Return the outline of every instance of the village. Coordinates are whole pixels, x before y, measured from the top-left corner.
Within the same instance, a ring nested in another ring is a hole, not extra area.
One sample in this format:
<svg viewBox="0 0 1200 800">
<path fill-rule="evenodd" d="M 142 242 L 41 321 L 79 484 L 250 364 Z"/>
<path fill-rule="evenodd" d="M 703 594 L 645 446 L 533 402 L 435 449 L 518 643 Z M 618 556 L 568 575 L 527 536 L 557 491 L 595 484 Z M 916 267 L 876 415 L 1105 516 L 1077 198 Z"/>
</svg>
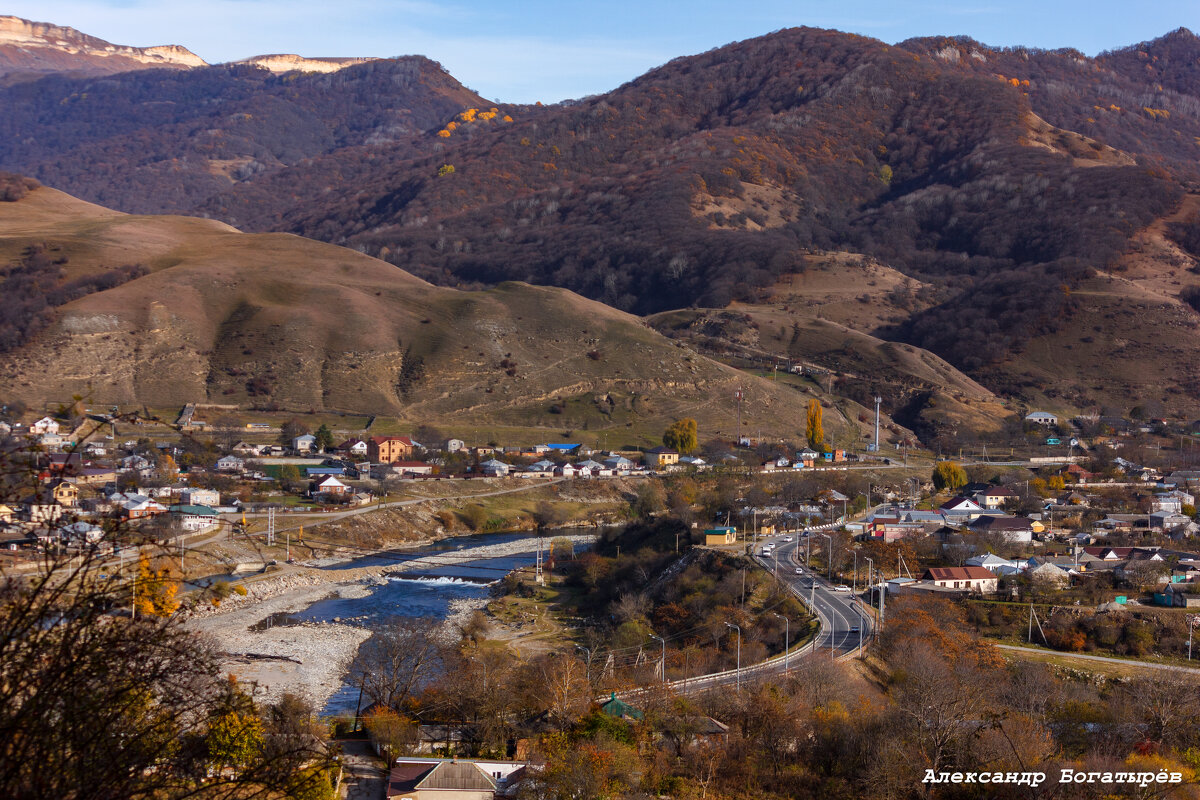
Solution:
<svg viewBox="0 0 1200 800">
<path fill-rule="evenodd" d="M 1027 440 L 1070 452 L 1061 457 L 959 462 L 915 451 L 901 463 L 868 446 L 865 453 L 743 440 L 686 449 L 600 450 L 579 442 L 529 445 L 474 444 L 425 429 L 426 444 L 404 435 L 349 436 L 338 443 L 325 423 L 312 432 L 290 419 L 276 429 L 256 422 L 219 431 L 194 420 L 194 406 L 182 412 L 183 435 L 120 437 L 116 428 L 137 433 L 138 424 L 109 414 L 52 415 L 0 423 L 14 451 L 23 448 L 38 489 L 18 503 L 0 507 L 0 559 L 27 564 L 50 548 L 119 547 L 119 541 L 104 533 L 118 524 L 165 542 L 212 531 L 247 514 L 278 513 L 312 515 L 381 505 L 407 485 L 455 480 L 500 486 L 613 479 L 669 483 L 680 480 L 735 481 L 740 490 L 723 504 L 662 505 L 656 512 L 686 515 L 696 541 L 743 551 L 773 533 L 818 530 L 838 537 L 806 547 L 833 579 L 846 578 L 861 551 L 876 554 L 888 592 L 963 592 L 1020 597 L 1102 580 L 1111 597 L 1170 606 L 1200 605 L 1200 556 L 1186 546 L 1197 533 L 1195 495 L 1200 469 L 1186 469 L 1190 435 L 1178 434 L 1176 453 L 1162 449 L 1176 434 L 1164 419 L 1138 424 L 1119 418 L 1080 418 L 1062 425 L 1055 414 L 1033 410 L 1024 418 Z M 1142 456 L 1137 462 L 1115 454 L 1135 450 Z M 702 537 L 723 521 L 719 536 Z M 1153 453 L 1157 465 L 1139 463 Z"/>
</svg>

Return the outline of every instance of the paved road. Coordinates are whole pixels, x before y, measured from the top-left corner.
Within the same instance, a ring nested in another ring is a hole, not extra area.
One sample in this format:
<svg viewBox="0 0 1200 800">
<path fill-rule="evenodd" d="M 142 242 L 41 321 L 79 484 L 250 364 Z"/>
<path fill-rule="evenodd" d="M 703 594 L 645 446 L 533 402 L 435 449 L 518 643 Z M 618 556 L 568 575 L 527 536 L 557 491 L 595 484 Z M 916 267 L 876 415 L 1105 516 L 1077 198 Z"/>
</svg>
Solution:
<svg viewBox="0 0 1200 800">
<path fill-rule="evenodd" d="M 803 539 L 792 532 L 790 543 L 782 541 L 783 535 L 766 539 L 777 541 L 778 574 L 796 596 L 815 611 L 821 626 L 819 633 L 810 643 L 788 654 L 776 656 L 757 664 L 743 666 L 739 673 L 736 669 L 671 682 L 672 689 L 678 693 L 698 692 L 718 686 L 733 686 L 758 676 L 783 672 L 786 666 L 795 665 L 804 657 L 833 657 L 840 660 L 854 657 L 861 643 L 864 648 L 873 634 L 874 617 L 853 594 L 835 591 L 829 582 L 801 566 L 802 574 L 796 574 L 795 569 L 803 563 L 799 546 Z M 777 564 L 774 555 L 769 559 L 756 554 L 756 558 L 765 569 L 774 573 Z M 635 698 L 638 692 L 627 692 L 622 697 Z"/>
<path fill-rule="evenodd" d="M 326 513 L 322 512 L 276 513 L 276 532 L 290 530 L 306 524 L 314 526 L 383 509 L 411 506 L 426 502 L 466 500 L 532 490 L 563 482 L 565 478 L 556 478 L 548 481 L 538 481 L 515 487 L 467 495 L 457 495 L 441 497 L 425 497 L 406 500 L 360 506 L 343 511 Z M 222 519 L 232 522 L 242 520 L 242 513 L 222 514 Z M 264 512 L 254 512 L 243 515 L 248 519 L 265 519 L 268 515 Z"/>
<path fill-rule="evenodd" d="M 861 644 L 865 646 L 873 632 L 874 619 L 853 594 L 837 591 L 822 577 L 803 566 L 803 536 L 789 535 L 791 542 L 783 542 L 780 537 L 772 537 L 778 543 L 772 556 L 768 559 L 756 554 L 756 558 L 770 571 L 778 570 L 779 577 L 790 585 L 794 593 L 813 608 L 821 622 L 821 631 L 817 638 L 816 652 L 830 652 L 839 658 L 856 652 Z M 814 546 L 823 545 L 824 541 L 816 532 Z"/>
<path fill-rule="evenodd" d="M 1135 660 L 1074 653 L 1061 653 L 1057 651 L 1041 648 L 996 644 L 999 649 L 1049 655 L 1059 655 L 1072 659 L 1080 659 L 1108 663 L 1128 667 L 1180 672 L 1191 674 L 1200 674 L 1200 668 L 1186 667 Z"/>
</svg>

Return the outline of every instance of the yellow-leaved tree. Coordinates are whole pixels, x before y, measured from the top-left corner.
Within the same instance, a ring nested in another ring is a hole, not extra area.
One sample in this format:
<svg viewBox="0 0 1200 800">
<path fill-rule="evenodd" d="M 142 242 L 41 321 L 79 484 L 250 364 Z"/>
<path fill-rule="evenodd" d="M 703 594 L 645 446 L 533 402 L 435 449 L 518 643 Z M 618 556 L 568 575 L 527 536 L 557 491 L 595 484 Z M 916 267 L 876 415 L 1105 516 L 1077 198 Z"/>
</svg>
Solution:
<svg viewBox="0 0 1200 800">
<path fill-rule="evenodd" d="M 807 408 L 807 418 L 806 435 L 810 447 L 819 452 L 824 450 L 824 436 L 822 418 L 822 409 L 819 400 L 814 398 L 809 401 Z"/>
<path fill-rule="evenodd" d="M 143 553 L 139 558 L 134 590 L 134 607 L 136 612 L 143 615 L 165 617 L 175 612 L 179 606 L 177 595 L 179 584 L 172 576 L 169 568 L 155 569 L 152 565 L 148 556 Z"/>
</svg>

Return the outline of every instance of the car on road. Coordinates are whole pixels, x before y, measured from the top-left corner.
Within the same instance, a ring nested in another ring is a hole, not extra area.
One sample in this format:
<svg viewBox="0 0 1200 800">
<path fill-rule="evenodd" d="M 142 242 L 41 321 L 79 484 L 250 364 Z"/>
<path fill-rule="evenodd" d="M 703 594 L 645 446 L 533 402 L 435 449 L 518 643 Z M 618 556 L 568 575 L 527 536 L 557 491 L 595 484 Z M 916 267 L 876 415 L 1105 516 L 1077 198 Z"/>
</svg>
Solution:
<svg viewBox="0 0 1200 800">
<path fill-rule="evenodd" d="M 793 572 L 797 575 L 803 575 L 804 573 L 802 568 L 797 566 Z"/>
<path fill-rule="evenodd" d="M 849 632 L 852 633 L 859 633 L 861 628 L 857 625 L 850 627 Z"/>
<path fill-rule="evenodd" d="M 833 590 L 840 593 L 852 593 L 852 588 L 843 585 L 839 585 L 834 587 L 833 586 Z"/>
<path fill-rule="evenodd" d="M 783 536 L 785 537 L 782 537 L 781 541 L 785 543 L 789 543 L 793 541 L 792 537 L 788 536 Z"/>
</svg>

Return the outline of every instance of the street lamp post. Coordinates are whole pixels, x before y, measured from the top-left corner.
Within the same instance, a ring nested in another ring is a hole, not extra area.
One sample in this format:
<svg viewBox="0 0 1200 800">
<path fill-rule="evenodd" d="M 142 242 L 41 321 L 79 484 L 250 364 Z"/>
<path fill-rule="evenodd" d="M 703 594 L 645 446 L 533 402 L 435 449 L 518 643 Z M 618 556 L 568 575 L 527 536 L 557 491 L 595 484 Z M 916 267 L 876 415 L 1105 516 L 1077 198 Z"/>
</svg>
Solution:
<svg viewBox="0 0 1200 800">
<path fill-rule="evenodd" d="M 591 684 L 590 674 L 591 652 L 589 648 L 576 644 L 575 647 L 585 653 L 587 658 L 586 663 L 586 670 L 587 680 L 590 688 Z"/>
<path fill-rule="evenodd" d="M 852 580 L 852 592 L 856 594 L 857 582 L 857 550 L 853 551 L 854 561 L 854 568 Z"/>
<path fill-rule="evenodd" d="M 873 606 L 874 600 L 874 588 L 872 583 L 873 575 L 873 560 L 869 557 L 863 557 L 868 563 L 867 579 L 866 579 L 869 596 L 869 601 Z"/>
<path fill-rule="evenodd" d="M 784 666 L 785 676 L 789 671 L 790 630 L 790 618 L 775 612 L 773 612 L 773 616 L 783 619 L 785 622 L 785 650 L 784 654 L 785 660 Z"/>
<path fill-rule="evenodd" d="M 832 583 L 832 535 L 828 534 L 820 534 L 822 537 L 827 539 L 828 545 L 826 554 L 827 558 L 827 566 L 828 580 Z"/>
<path fill-rule="evenodd" d="M 665 639 L 654 634 L 650 634 L 650 637 L 659 641 L 662 646 L 662 658 L 661 662 L 662 680 L 665 685 L 667 683 L 665 653 Z"/>
<path fill-rule="evenodd" d="M 725 622 L 725 625 L 730 628 L 736 629 L 737 633 L 737 656 L 736 679 L 736 687 L 738 692 L 740 692 L 740 655 L 741 633 L 740 627 L 736 624 Z"/>
</svg>

